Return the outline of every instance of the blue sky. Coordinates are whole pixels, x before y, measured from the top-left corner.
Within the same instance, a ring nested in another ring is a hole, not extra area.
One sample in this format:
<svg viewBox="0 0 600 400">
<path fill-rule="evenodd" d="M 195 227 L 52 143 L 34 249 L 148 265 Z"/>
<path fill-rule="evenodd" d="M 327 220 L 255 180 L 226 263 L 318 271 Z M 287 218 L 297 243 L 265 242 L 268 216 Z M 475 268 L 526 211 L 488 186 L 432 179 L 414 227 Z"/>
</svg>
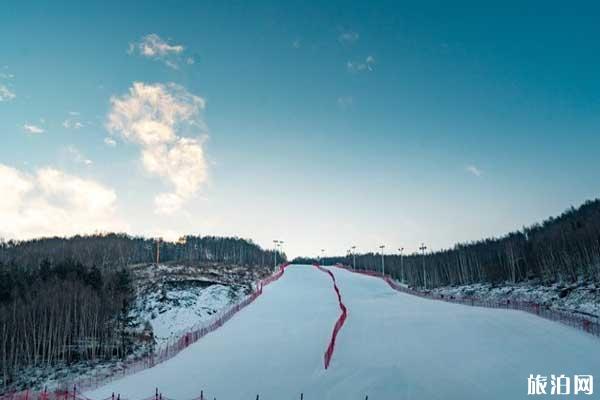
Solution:
<svg viewBox="0 0 600 400">
<path fill-rule="evenodd" d="M 270 247 L 272 239 L 283 239 L 289 255 L 316 255 L 321 247 L 329 254 L 342 254 L 352 245 L 369 252 L 382 242 L 391 250 L 402 246 L 413 252 L 422 241 L 437 249 L 462 241 L 506 233 L 598 196 L 600 128 L 600 43 L 599 8 L 591 3 L 574 7 L 546 3 L 458 4 L 381 2 L 258 2 L 251 3 L 191 2 L 144 4 L 137 2 L 56 2 L 4 3 L 0 21 L 0 37 L 4 38 L 0 60 L 0 184 L 8 195 L 0 203 L 0 233 L 6 238 L 119 229 L 135 234 L 175 237 L 181 233 L 243 236 Z M 154 114 L 130 113 L 134 104 L 152 104 L 160 110 L 165 136 L 157 142 L 143 135 L 160 132 L 135 122 L 157 122 Z M 175 106 L 185 108 L 171 119 L 161 112 Z M 148 103 L 150 93 L 160 93 L 164 102 Z M 121 123 L 111 126 L 111 115 Z"/>
</svg>

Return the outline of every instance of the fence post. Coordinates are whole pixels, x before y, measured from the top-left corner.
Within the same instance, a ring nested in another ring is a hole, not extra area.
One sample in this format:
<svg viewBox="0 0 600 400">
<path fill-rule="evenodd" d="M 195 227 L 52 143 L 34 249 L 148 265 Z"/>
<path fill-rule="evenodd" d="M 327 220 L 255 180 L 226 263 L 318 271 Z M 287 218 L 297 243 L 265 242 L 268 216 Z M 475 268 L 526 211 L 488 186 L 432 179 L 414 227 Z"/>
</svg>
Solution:
<svg viewBox="0 0 600 400">
<path fill-rule="evenodd" d="M 256 400 L 259 400 L 259 396 L 257 393 Z"/>
<path fill-rule="evenodd" d="M 158 388 L 155 388 L 155 400 L 158 400 Z"/>
<path fill-rule="evenodd" d="M 204 400 L 203 391 L 204 390 L 201 390 L 200 399 L 200 400 Z"/>
<path fill-rule="evenodd" d="M 303 398 L 303 393 L 301 393 L 300 400 L 303 400 L 304 396 Z"/>
</svg>

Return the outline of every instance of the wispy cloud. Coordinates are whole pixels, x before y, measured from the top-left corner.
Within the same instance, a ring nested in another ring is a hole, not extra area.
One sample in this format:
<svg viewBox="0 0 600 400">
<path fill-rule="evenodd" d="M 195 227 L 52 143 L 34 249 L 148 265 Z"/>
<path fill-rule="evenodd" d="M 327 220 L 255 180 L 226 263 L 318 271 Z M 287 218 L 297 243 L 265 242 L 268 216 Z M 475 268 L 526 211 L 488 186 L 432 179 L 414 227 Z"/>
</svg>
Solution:
<svg viewBox="0 0 600 400">
<path fill-rule="evenodd" d="M 105 137 L 103 143 L 104 141 L 104 144 L 111 147 L 115 147 L 117 144 L 115 140 L 109 137 Z"/>
<path fill-rule="evenodd" d="M 63 122 L 63 126 L 68 129 L 79 129 L 85 126 L 82 122 L 78 121 L 75 121 L 68 119 L 64 121 Z"/>
<path fill-rule="evenodd" d="M 348 71 L 353 73 L 369 71 L 369 72 L 374 70 L 375 62 L 375 58 L 369 54 L 364 61 L 348 61 L 346 65 Z"/>
<path fill-rule="evenodd" d="M 65 150 L 69 156 L 72 160 L 74 162 L 78 164 L 90 165 L 94 163 L 89 159 L 83 155 L 81 151 L 74 146 L 70 145 L 65 148 Z"/>
<path fill-rule="evenodd" d="M 23 129 L 28 133 L 35 134 L 39 134 L 44 132 L 46 131 L 42 128 L 38 126 L 31 124 L 26 123 L 26 124 L 23 125 Z"/>
<path fill-rule="evenodd" d="M 175 69 L 179 69 L 180 64 L 184 63 L 189 65 L 194 64 L 195 60 L 192 56 L 183 57 L 185 46 L 178 44 L 170 44 L 155 33 L 151 33 L 142 37 L 139 42 L 129 43 L 128 54 L 137 54 L 144 57 L 160 61 L 169 67 Z"/>
<path fill-rule="evenodd" d="M 483 175 L 483 171 L 481 169 L 474 165 L 469 165 L 465 168 L 467 172 L 477 177 L 481 177 Z"/>
<path fill-rule="evenodd" d="M 359 35 L 357 32 L 349 31 L 344 31 L 340 33 L 338 37 L 338 41 L 343 44 L 354 44 L 359 39 Z"/>
<path fill-rule="evenodd" d="M 69 129 L 79 129 L 84 127 L 86 125 L 81 121 L 80 117 L 80 113 L 75 111 L 70 111 L 69 114 L 68 112 L 69 116 L 68 118 L 64 120 L 62 124 L 64 128 Z"/>
<path fill-rule="evenodd" d="M 207 179 L 207 165 L 200 137 L 192 138 L 180 136 L 188 129 L 197 135 L 204 129 L 204 123 L 200 117 L 200 112 L 205 108 L 205 101 L 200 97 L 191 94 L 181 86 L 174 84 L 147 84 L 140 82 L 135 82 L 126 95 L 111 97 L 111 109 L 107 118 L 107 128 L 112 134 L 116 134 L 140 146 L 142 165 L 148 173 L 162 178 L 172 187 L 172 191 L 159 194 L 155 197 L 155 211 L 160 214 L 172 214 L 181 209 L 185 202 L 194 197 Z"/>
<path fill-rule="evenodd" d="M 302 42 L 300 38 L 296 38 L 292 43 L 292 47 L 296 49 L 300 48 L 302 46 Z"/>
<path fill-rule="evenodd" d="M 15 92 L 10 87 L 0 83 L 0 102 L 7 102 L 13 100 L 16 96 Z M 0 72 L 0 80 L 10 80 L 14 78 L 13 74 L 6 72 Z M 8 66 L 4 66 L 4 70 L 8 69 Z"/>
<path fill-rule="evenodd" d="M 14 100 L 12 99 L 16 98 L 16 94 L 7 87 L 7 86 L 0 84 L 0 102 L 9 101 Z"/>
</svg>

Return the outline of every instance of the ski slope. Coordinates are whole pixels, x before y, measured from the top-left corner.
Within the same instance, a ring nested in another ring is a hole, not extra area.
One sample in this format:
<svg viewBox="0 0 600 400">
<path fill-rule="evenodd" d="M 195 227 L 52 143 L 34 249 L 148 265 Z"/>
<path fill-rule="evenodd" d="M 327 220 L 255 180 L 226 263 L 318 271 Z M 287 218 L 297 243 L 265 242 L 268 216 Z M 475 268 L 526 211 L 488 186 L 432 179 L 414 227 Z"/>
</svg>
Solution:
<svg viewBox="0 0 600 400">
<path fill-rule="evenodd" d="M 379 279 L 332 268 L 348 311 L 348 318 L 338 337 L 333 359 L 327 371 L 323 366 L 323 354 L 329 342 L 333 326 L 340 313 L 330 277 L 313 266 L 294 266 L 287 267 L 283 277 L 265 288 L 264 294 L 219 329 L 183 351 L 176 357 L 153 368 L 118 380 L 86 395 L 94 399 L 107 398 L 114 392 L 128 399 L 141 399 L 153 395 L 155 386 L 169 399 L 195 399 L 203 389 L 207 398 L 222 400 L 253 400 L 258 393 L 265 400 L 297 399 L 302 391 L 306 400 L 362 399 L 368 394 L 371 400 L 390 399 L 512 399 L 527 398 L 527 377 L 531 374 L 594 374 L 600 377 L 600 343 L 596 338 L 568 327 L 524 313 L 507 310 L 476 308 L 424 299 L 396 292 Z"/>
</svg>

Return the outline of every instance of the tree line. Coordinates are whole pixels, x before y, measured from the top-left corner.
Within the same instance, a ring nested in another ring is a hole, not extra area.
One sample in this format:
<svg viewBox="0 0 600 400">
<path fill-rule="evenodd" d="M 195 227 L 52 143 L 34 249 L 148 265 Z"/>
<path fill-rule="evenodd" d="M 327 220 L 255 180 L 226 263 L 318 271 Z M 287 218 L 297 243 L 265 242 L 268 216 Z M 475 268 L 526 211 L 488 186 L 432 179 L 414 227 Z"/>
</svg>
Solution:
<svg viewBox="0 0 600 400">
<path fill-rule="evenodd" d="M 497 238 L 490 238 L 472 242 L 456 244 L 453 248 L 439 251 L 404 255 L 384 255 L 384 262 L 386 273 L 415 287 L 428 288 L 451 285 L 463 285 L 475 283 L 488 283 L 517 282 L 536 279 L 543 283 L 587 281 L 600 282 L 600 199 L 585 202 L 578 208 L 572 207 L 557 217 L 551 217 L 544 221 Z M 375 253 L 355 254 L 356 268 L 374 271 L 381 271 L 381 254 Z M 320 261 L 327 264 L 340 263 L 352 266 L 354 259 L 352 253 L 345 256 L 327 257 Z M 313 262 L 318 260 L 301 257 L 294 262 Z"/>
<path fill-rule="evenodd" d="M 275 252 L 264 249 L 248 240 L 233 238 L 187 236 L 174 243 L 119 234 L 104 234 L 66 238 L 55 237 L 23 241 L 9 241 L 0 243 L 0 389 L 6 390 L 12 387 L 25 369 L 33 367 L 47 368 L 79 362 L 122 359 L 137 350 L 151 351 L 152 344 L 140 341 L 140 334 L 132 327 L 131 309 L 134 293 L 128 265 L 155 262 L 158 248 L 161 262 L 180 262 L 193 265 L 218 264 L 257 266 L 274 264 Z M 285 255 L 277 253 L 278 261 L 285 260 Z"/>
<path fill-rule="evenodd" d="M 185 236 L 174 242 L 165 241 L 116 233 L 76 236 L 68 238 L 56 237 L 19 241 L 14 240 L 4 241 L 0 240 L 0 263 L 13 265 L 26 268 L 39 266 L 41 260 L 47 260 L 53 263 L 63 262 L 67 260 L 77 262 L 89 267 L 96 266 L 101 269 L 113 269 L 135 264 L 156 262 L 158 248 L 161 262 L 177 262 L 200 263 L 210 262 L 249 266 L 270 265 L 274 263 L 275 254 L 273 250 L 265 250 L 250 240 L 236 237 L 194 236 Z M 277 259 L 281 261 L 286 259 L 285 253 L 277 252 Z"/>
</svg>

